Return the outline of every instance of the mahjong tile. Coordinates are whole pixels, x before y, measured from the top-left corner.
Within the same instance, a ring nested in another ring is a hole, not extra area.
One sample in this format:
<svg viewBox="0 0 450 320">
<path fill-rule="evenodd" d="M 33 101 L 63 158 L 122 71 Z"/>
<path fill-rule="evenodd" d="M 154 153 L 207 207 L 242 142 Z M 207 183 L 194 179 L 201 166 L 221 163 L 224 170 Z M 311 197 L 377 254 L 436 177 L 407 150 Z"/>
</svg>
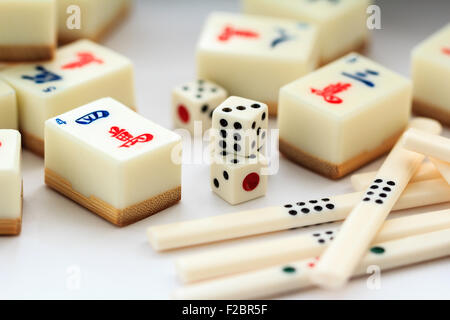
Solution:
<svg viewBox="0 0 450 320">
<path fill-rule="evenodd" d="M 197 67 L 198 77 L 213 81 L 224 87 L 230 94 L 260 101 L 269 105 L 270 114 L 276 114 L 276 109 L 279 87 L 313 70 L 316 66 L 318 56 L 317 33 L 315 26 L 294 20 L 290 20 L 226 13 L 213 13 L 209 17 L 204 27 L 197 49 Z"/>
<path fill-rule="evenodd" d="M 281 17 L 316 24 L 319 30 L 320 58 L 320 63 L 324 65 L 352 51 L 360 51 L 364 49 L 368 41 L 367 15 L 366 11 L 370 4 L 371 0 L 243 0 L 245 13 Z"/>
<path fill-rule="evenodd" d="M 409 80 L 366 58 L 357 54 L 351 54 L 281 88 L 279 105 L 280 151 L 291 159 L 300 164 L 331 178 L 339 178 L 381 155 L 391 148 L 408 124 L 411 106 L 411 84 Z"/>
<path fill-rule="evenodd" d="M 45 148 L 46 183 L 53 188 L 113 223 L 122 226 L 144 218 L 176 203 L 181 198 L 181 160 L 178 155 L 181 151 L 180 136 L 148 120 L 111 98 L 103 98 L 46 121 Z"/>
<path fill-rule="evenodd" d="M 3 70 L 0 74 L 16 91 L 18 97 L 19 121 L 25 147 L 43 156 L 44 121 L 50 118 L 97 99 L 109 96 L 114 98 L 132 108 L 135 106 L 133 65 L 130 60 L 111 50 L 87 40 L 82 40 L 58 49 L 55 60 L 45 63 L 17 65 Z"/>
<path fill-rule="evenodd" d="M 450 92 L 448 85 L 450 82 L 450 23 L 436 33 L 418 45 L 414 50 L 412 56 L 412 75 L 414 86 L 414 112 L 418 114 L 434 118 L 449 126 L 450 124 Z"/>
</svg>

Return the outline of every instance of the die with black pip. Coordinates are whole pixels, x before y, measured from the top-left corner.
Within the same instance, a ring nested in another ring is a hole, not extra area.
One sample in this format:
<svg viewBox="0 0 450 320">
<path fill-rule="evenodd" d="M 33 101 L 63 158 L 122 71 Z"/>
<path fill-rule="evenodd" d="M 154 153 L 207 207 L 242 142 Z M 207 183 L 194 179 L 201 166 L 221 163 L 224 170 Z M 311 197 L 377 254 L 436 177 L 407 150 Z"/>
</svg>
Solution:
<svg viewBox="0 0 450 320">
<path fill-rule="evenodd" d="M 212 122 L 212 148 L 213 152 L 211 170 L 211 186 L 214 192 L 231 204 L 238 204 L 265 195 L 267 186 L 267 177 L 262 170 L 268 166 L 268 162 L 264 156 L 264 148 L 266 144 L 268 123 L 268 108 L 266 104 L 243 98 L 231 96 L 214 110 Z"/>
</svg>

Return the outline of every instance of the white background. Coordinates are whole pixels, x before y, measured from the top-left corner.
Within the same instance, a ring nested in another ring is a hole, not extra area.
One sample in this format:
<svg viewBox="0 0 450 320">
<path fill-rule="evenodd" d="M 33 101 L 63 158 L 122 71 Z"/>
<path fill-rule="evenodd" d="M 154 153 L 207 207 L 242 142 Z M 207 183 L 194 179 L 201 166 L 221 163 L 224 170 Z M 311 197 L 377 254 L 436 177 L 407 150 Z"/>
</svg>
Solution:
<svg viewBox="0 0 450 320">
<path fill-rule="evenodd" d="M 277 237 L 288 236 L 295 232 L 308 232 L 313 229 L 281 232 L 271 235 L 162 254 L 154 252 L 146 241 L 146 228 L 153 225 L 209 216 L 343 193 L 352 191 L 348 177 L 338 182 L 330 181 L 281 158 L 279 173 L 270 178 L 267 196 L 235 207 L 230 206 L 211 192 L 209 185 L 209 168 L 205 165 L 185 165 L 183 169 L 183 198 L 181 203 L 152 217 L 123 229 L 119 229 L 46 187 L 43 182 L 43 159 L 25 151 L 23 155 L 24 187 L 24 206 L 23 229 L 20 237 L 0 237 L 0 298 L 58 298 L 62 299 L 101 298 L 166 299 L 174 289 L 181 285 L 176 278 L 173 265 L 174 259 L 184 254 Z M 131 58 L 136 65 L 137 107 L 143 115 L 167 127 L 171 127 L 170 110 L 170 91 L 173 86 L 195 78 L 194 54 L 197 37 L 207 14 L 213 10 L 239 11 L 239 1 L 229 0 L 173 0 L 147 1 L 138 1 L 130 18 L 105 40 L 106 45 Z M 409 77 L 410 51 L 415 44 L 448 22 L 450 7 L 450 1 L 417 1 L 398 0 L 379 2 L 382 10 L 382 29 L 373 33 L 373 44 L 369 56 L 396 71 Z M 288 299 L 345 299 L 450 298 L 450 258 L 382 273 L 382 290 L 368 290 L 366 284 L 366 278 L 354 280 L 343 290 L 331 292 L 316 289 L 282 297 Z M 406 214 L 449 208 L 449 203 L 402 213 Z M 359 172 L 373 170 L 380 166 L 381 160 L 362 168 Z M 444 134 L 450 136 L 448 128 Z M 80 279 L 78 289 L 75 283 Z"/>
</svg>

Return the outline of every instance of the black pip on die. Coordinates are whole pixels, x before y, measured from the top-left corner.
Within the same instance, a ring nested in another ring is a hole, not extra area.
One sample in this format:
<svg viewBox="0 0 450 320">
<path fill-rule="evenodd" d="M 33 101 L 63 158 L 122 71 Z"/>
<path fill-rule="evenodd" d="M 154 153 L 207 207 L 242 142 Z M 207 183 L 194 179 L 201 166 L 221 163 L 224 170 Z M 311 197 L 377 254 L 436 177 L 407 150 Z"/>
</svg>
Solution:
<svg viewBox="0 0 450 320">
<path fill-rule="evenodd" d="M 268 108 L 266 104 L 251 100 L 233 96 L 223 102 L 213 113 L 213 125 L 215 139 L 213 140 L 214 146 L 215 154 L 225 155 L 230 153 L 245 157 L 256 158 L 259 152 L 263 153 L 263 148 L 267 137 L 268 117 Z"/>
<path fill-rule="evenodd" d="M 198 80 L 176 87 L 172 93 L 172 109 L 173 119 L 175 127 L 187 129 L 194 135 L 194 126 L 197 120 L 200 132 L 211 128 L 211 120 L 214 109 L 228 97 L 227 93 L 225 89 L 211 82 L 203 80 Z"/>
</svg>

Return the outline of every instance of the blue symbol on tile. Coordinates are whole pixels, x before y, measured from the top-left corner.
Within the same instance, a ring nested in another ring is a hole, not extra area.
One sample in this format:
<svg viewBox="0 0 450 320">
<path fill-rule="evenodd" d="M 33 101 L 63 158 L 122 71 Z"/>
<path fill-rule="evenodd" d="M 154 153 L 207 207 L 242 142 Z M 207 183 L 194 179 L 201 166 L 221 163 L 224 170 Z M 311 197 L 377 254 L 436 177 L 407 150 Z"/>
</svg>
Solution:
<svg viewBox="0 0 450 320">
<path fill-rule="evenodd" d="M 49 82 L 62 80 L 62 77 L 45 69 L 43 66 L 36 66 L 35 69 L 41 72 L 34 76 L 24 75 L 22 75 L 22 79 L 30 80 L 35 82 L 36 84 L 40 84 Z"/>
<path fill-rule="evenodd" d="M 273 40 L 271 44 L 271 48 L 274 48 L 283 43 L 287 41 L 293 40 L 295 38 L 292 36 L 288 35 L 286 30 L 282 28 L 280 28 L 275 31 L 280 35 L 278 37 Z"/>
<path fill-rule="evenodd" d="M 88 125 L 97 120 L 102 118 L 106 118 L 110 115 L 108 111 L 102 110 L 98 110 L 85 115 L 77 119 L 75 122 L 82 125 Z"/>
<path fill-rule="evenodd" d="M 67 124 L 67 122 L 63 120 L 62 121 L 59 117 L 58 119 L 57 117 L 56 122 L 58 125 L 62 125 L 65 124 L 63 125 Z"/>
<path fill-rule="evenodd" d="M 368 69 L 367 68 L 365 72 L 356 72 L 355 74 L 351 74 L 346 72 L 342 72 L 342 75 L 361 82 L 369 87 L 375 87 L 375 84 L 371 81 L 366 78 L 372 75 L 373 76 L 378 76 L 379 74 L 379 72 Z"/>
<path fill-rule="evenodd" d="M 42 90 L 43 92 L 48 93 L 56 90 L 56 87 L 52 86 L 48 87 Z"/>
<path fill-rule="evenodd" d="M 351 57 L 345 62 L 350 63 L 354 63 L 358 61 L 358 58 L 355 56 Z"/>
</svg>

